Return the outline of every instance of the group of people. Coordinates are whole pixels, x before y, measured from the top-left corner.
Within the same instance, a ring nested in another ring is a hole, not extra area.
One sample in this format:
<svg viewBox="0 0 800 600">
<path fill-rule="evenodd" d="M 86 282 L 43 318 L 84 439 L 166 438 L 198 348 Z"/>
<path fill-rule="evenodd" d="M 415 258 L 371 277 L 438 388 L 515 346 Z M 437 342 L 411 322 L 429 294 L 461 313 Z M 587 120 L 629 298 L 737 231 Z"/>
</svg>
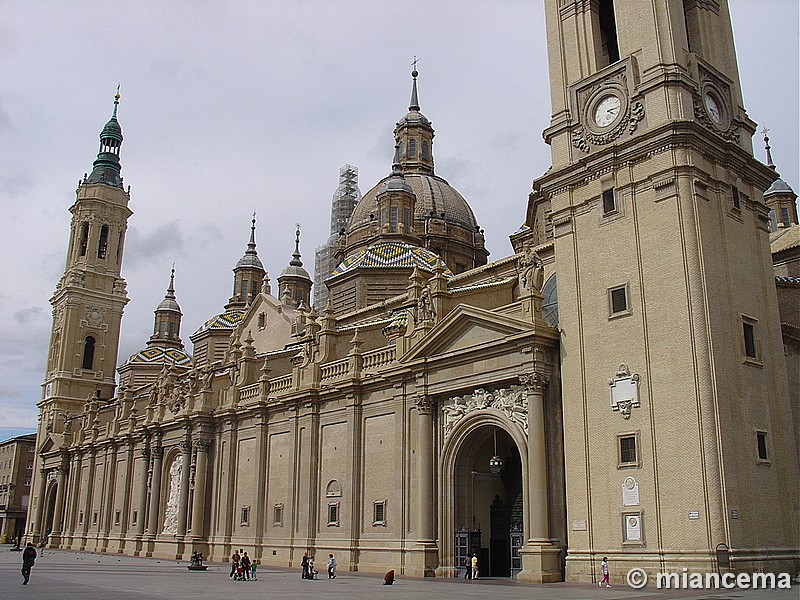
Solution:
<svg viewBox="0 0 800 600">
<path fill-rule="evenodd" d="M 231 558 L 231 571 L 229 577 L 231 579 L 240 581 L 249 580 L 257 581 L 257 566 L 256 562 L 251 560 L 246 551 L 242 549 L 234 552 Z"/>
<path fill-rule="evenodd" d="M 301 563 L 302 572 L 301 577 L 303 579 L 316 579 L 318 572 L 315 568 L 314 558 L 306 552 L 303 556 Z M 328 578 L 331 579 L 336 578 L 336 570 L 337 564 L 334 556 L 331 552 L 327 560 L 327 568 Z"/>
</svg>

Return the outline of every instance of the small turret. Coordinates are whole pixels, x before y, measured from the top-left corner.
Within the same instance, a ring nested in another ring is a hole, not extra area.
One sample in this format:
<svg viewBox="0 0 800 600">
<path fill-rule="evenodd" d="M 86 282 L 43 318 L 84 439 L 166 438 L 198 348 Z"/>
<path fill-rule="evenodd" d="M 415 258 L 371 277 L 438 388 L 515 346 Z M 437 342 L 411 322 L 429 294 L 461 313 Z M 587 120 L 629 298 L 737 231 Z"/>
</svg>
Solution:
<svg viewBox="0 0 800 600">
<path fill-rule="evenodd" d="M 182 313 L 175 294 L 174 283 L 175 270 L 173 265 L 170 277 L 170 282 L 165 296 L 155 311 L 155 315 L 154 332 L 147 344 L 149 346 L 155 345 L 180 348 L 184 348 L 180 336 L 180 328 Z"/>
<path fill-rule="evenodd" d="M 409 112 L 398 122 L 394 131 L 396 142 L 399 146 L 399 163 L 403 172 L 410 172 L 434 174 L 433 144 L 434 132 L 431 122 L 420 111 L 417 88 L 417 80 L 418 72 L 415 67 L 411 74 L 413 79 Z M 416 57 L 414 64 L 416 68 Z"/>
<path fill-rule="evenodd" d="M 299 249 L 300 235 L 300 227 L 298 223 L 296 231 L 295 251 L 289 264 L 282 272 L 278 278 L 279 290 L 279 297 L 281 301 L 295 308 L 301 305 L 310 306 L 310 294 L 313 281 L 308 273 L 303 267 L 301 256 Z"/>
<path fill-rule="evenodd" d="M 256 250 L 255 234 L 256 224 L 256 216 L 254 212 L 252 220 L 250 238 L 245 252 L 234 268 L 234 283 L 233 294 L 225 308 L 229 310 L 233 308 L 243 308 L 250 304 L 255 296 L 259 293 L 266 272 Z"/>
</svg>

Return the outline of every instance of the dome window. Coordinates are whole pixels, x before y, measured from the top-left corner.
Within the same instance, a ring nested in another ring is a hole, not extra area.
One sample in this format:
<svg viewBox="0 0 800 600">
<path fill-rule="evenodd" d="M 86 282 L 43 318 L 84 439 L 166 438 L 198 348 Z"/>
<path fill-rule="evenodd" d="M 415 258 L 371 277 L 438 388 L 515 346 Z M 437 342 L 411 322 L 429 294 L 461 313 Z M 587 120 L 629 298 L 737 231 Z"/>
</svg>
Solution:
<svg viewBox="0 0 800 600">
<path fill-rule="evenodd" d="M 429 146 L 428 142 L 423 140 L 422 145 L 422 159 L 427 161 L 428 159 L 429 161 Z"/>
<path fill-rule="evenodd" d="M 409 141 L 408 148 L 408 156 L 410 157 L 414 157 L 417 155 L 416 140 L 412 139 Z"/>
</svg>

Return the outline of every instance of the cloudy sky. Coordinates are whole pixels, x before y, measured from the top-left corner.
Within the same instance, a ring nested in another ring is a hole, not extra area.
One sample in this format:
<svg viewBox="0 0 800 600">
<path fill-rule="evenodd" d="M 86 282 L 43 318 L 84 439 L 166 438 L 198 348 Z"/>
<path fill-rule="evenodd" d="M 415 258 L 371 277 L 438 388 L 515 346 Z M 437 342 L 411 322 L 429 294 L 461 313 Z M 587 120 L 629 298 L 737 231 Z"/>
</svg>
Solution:
<svg viewBox="0 0 800 600">
<path fill-rule="evenodd" d="M 0 439 L 34 428 L 51 322 L 49 299 L 64 267 L 70 212 L 78 179 L 90 169 L 98 148 L 98 135 L 111 113 L 115 87 L 121 82 L 119 117 L 126 138 L 121 152 L 125 185 L 131 185 L 131 210 L 123 268 L 130 298 L 123 322 L 120 362 L 143 346 L 153 327 L 153 311 L 164 295 L 172 262 L 176 263 L 176 290 L 183 312 L 183 341 L 207 319 L 220 311 L 232 292 L 232 268 L 245 250 L 252 211 L 258 212 L 257 248 L 273 283 L 292 256 L 295 222 L 303 224 L 301 249 L 306 266 L 313 270 L 313 250 L 328 237 L 330 201 L 343 163 L 357 165 L 362 193 L 389 172 L 393 149 L 392 128 L 409 106 L 411 61 L 418 56 L 420 106 L 436 127 L 436 170 L 466 196 L 486 233 L 492 260 L 511 253 L 507 237 L 522 221 L 531 180 L 549 167 L 549 152 L 540 135 L 550 118 L 542 1 L 442 0 L 403 3 L 386 1 L 116 2 L 3 0 L 0 4 L 0 391 Z M 783 177 L 798 190 L 798 8 L 796 0 L 730 0 L 745 98 L 749 116 L 770 129 L 774 156 Z M 764 159 L 760 137 L 755 142 L 758 157 Z"/>
</svg>

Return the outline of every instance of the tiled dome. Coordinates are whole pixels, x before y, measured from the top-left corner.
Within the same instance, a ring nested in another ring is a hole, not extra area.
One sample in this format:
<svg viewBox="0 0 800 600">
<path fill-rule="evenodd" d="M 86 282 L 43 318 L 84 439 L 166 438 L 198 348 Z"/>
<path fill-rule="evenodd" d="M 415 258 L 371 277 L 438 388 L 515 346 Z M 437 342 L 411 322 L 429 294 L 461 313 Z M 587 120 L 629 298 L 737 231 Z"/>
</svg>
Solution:
<svg viewBox="0 0 800 600">
<path fill-rule="evenodd" d="M 436 254 L 418 246 L 400 242 L 380 242 L 358 251 L 346 258 L 334 271 L 331 275 L 336 275 L 349 272 L 361 268 L 416 268 L 431 273 L 435 271 L 437 265 L 443 264 L 441 260 Z M 451 270 L 447 269 L 443 272 L 446 277 L 452 277 Z"/>
</svg>

